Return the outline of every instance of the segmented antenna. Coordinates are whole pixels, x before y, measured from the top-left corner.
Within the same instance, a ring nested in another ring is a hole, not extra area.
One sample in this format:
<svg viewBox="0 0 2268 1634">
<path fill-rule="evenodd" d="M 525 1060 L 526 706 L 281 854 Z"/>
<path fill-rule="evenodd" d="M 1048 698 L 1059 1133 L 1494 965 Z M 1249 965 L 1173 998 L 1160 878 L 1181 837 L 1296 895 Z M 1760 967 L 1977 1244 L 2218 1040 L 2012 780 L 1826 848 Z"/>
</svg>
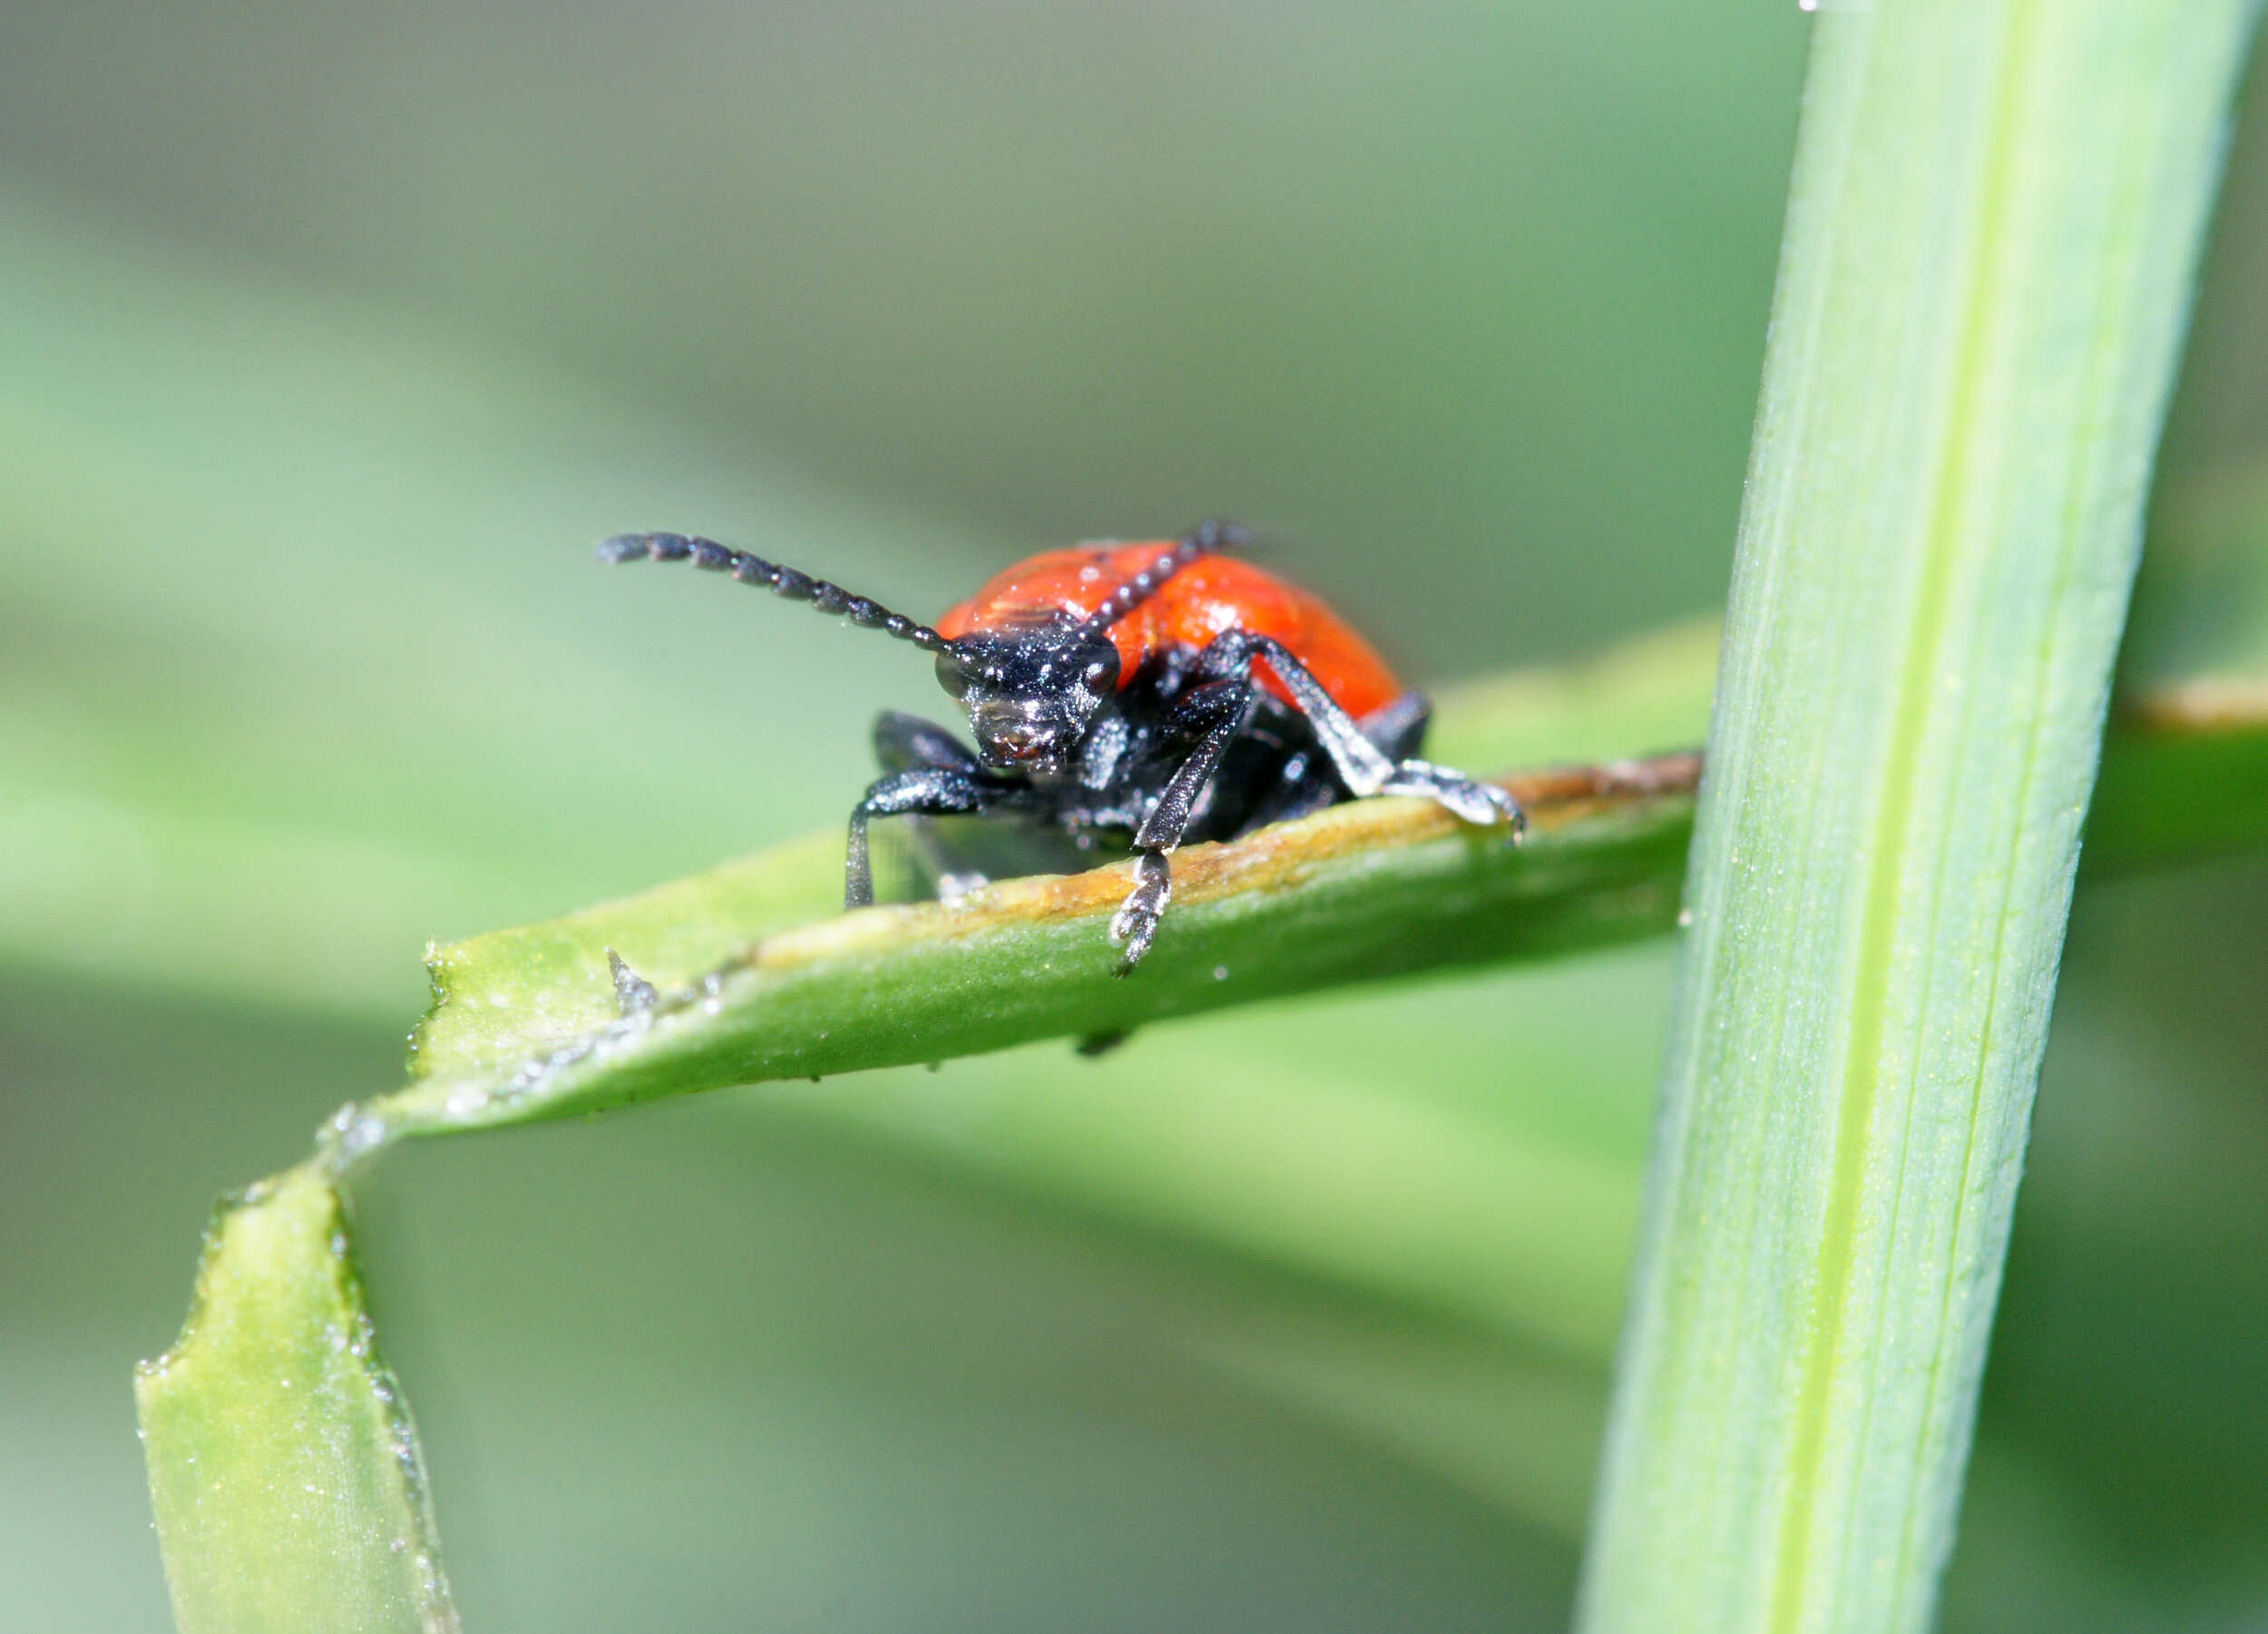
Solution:
<svg viewBox="0 0 2268 1634">
<path fill-rule="evenodd" d="M 949 644 L 936 631 L 892 612 L 868 598 L 850 593 L 836 585 L 700 537 L 654 533 L 619 535 L 598 546 L 598 559 L 612 563 L 648 558 L 660 562 L 689 560 L 697 568 L 727 572 L 741 582 L 762 586 L 785 599 L 809 602 L 819 612 L 847 616 L 855 625 L 875 629 L 930 651 L 940 651 Z"/>
<path fill-rule="evenodd" d="M 1202 556 L 1244 544 L 1250 536 L 1247 530 L 1235 523 L 1208 519 L 1175 543 L 1173 548 L 1113 591 L 1082 623 L 1082 634 L 1102 634 L 1152 595 L 1173 576 Z"/>
</svg>

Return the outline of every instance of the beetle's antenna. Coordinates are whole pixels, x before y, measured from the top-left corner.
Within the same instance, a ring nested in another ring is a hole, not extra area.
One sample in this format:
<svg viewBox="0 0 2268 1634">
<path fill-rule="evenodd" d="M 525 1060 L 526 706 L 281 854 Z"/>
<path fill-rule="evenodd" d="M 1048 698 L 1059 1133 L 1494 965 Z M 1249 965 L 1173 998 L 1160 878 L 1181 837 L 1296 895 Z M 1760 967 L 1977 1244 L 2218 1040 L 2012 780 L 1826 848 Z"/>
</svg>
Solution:
<svg viewBox="0 0 2268 1634">
<path fill-rule="evenodd" d="M 1247 530 L 1235 523 L 1208 519 L 1176 542 L 1172 549 L 1114 590 L 1082 623 L 1081 634 L 1100 635 L 1117 623 L 1164 585 L 1174 575 L 1202 556 L 1244 544 L 1249 537 Z"/>
<path fill-rule="evenodd" d="M 853 594 L 835 584 L 700 537 L 655 533 L 626 534 L 608 539 L 597 548 L 598 559 L 613 563 L 649 558 L 657 561 L 691 561 L 696 567 L 713 572 L 728 572 L 738 582 L 762 586 L 788 600 L 807 602 L 821 612 L 845 615 L 860 627 L 874 628 L 930 651 L 942 651 L 949 643 L 934 630 L 894 612 L 867 598 Z"/>
</svg>

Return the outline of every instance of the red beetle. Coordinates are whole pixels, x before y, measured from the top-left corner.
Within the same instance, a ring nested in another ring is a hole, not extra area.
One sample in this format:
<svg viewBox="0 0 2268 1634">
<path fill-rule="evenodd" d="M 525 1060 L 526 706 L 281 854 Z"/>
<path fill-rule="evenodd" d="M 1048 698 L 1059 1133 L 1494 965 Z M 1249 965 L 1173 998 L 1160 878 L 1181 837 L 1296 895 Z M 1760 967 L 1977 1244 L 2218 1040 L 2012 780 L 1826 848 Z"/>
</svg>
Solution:
<svg viewBox="0 0 2268 1634">
<path fill-rule="evenodd" d="M 877 719 L 874 739 L 885 774 L 850 814 L 846 906 L 874 900 L 866 827 L 875 817 L 1006 813 L 1084 838 L 1098 831 L 1127 834 L 1136 855 L 1134 887 L 1110 923 L 1125 974 L 1149 952 L 1171 892 L 1168 854 L 1185 841 L 1224 839 L 1351 797 L 1393 793 L 1428 796 L 1466 822 L 1523 832 L 1524 814 L 1507 792 L 1415 758 L 1430 712 L 1424 698 L 1403 688 L 1368 643 L 1317 598 L 1226 552 L 1246 536 L 1231 524 L 1207 523 L 1178 541 L 1098 544 L 1041 553 L 1009 569 L 929 628 L 829 583 L 700 538 L 665 533 L 624 534 L 600 546 L 601 560 L 687 560 L 932 651 L 941 683 L 965 708 L 978 748 L 973 752 L 945 729 L 893 710 Z"/>
</svg>

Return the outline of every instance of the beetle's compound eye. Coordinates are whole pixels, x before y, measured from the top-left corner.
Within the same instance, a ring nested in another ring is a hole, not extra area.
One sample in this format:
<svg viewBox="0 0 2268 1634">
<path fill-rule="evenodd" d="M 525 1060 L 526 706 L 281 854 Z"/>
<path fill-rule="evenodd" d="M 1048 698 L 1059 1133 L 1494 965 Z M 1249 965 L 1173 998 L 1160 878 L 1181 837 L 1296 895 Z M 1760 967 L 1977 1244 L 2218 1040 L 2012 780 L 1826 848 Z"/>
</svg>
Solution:
<svg viewBox="0 0 2268 1634">
<path fill-rule="evenodd" d="M 936 671 L 940 685 L 957 700 L 965 698 L 973 679 L 968 660 L 949 645 L 939 652 L 936 661 Z"/>
<path fill-rule="evenodd" d="M 1119 655 L 1114 643 L 1105 641 L 1100 644 L 1088 659 L 1081 674 L 1081 682 L 1086 690 L 1099 697 L 1114 690 L 1118 682 L 1120 668 Z"/>
</svg>

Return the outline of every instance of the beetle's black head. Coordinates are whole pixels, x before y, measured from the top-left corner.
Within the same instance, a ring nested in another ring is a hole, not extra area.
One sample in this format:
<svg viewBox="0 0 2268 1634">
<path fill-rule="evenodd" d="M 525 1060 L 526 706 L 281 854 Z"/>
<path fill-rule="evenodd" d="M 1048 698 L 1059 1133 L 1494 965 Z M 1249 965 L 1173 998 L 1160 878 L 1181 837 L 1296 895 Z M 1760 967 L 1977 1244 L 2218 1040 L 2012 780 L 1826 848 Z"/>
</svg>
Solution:
<svg viewBox="0 0 2268 1634">
<path fill-rule="evenodd" d="M 1109 636 L 1070 622 L 1051 622 L 1006 631 L 971 633 L 948 641 L 936 659 L 940 681 L 966 709 L 981 756 L 987 768 L 1044 778 L 1065 778 L 1077 770 L 1082 747 L 1101 705 L 1116 690 L 1119 670 L 1119 651 Z"/>
</svg>

